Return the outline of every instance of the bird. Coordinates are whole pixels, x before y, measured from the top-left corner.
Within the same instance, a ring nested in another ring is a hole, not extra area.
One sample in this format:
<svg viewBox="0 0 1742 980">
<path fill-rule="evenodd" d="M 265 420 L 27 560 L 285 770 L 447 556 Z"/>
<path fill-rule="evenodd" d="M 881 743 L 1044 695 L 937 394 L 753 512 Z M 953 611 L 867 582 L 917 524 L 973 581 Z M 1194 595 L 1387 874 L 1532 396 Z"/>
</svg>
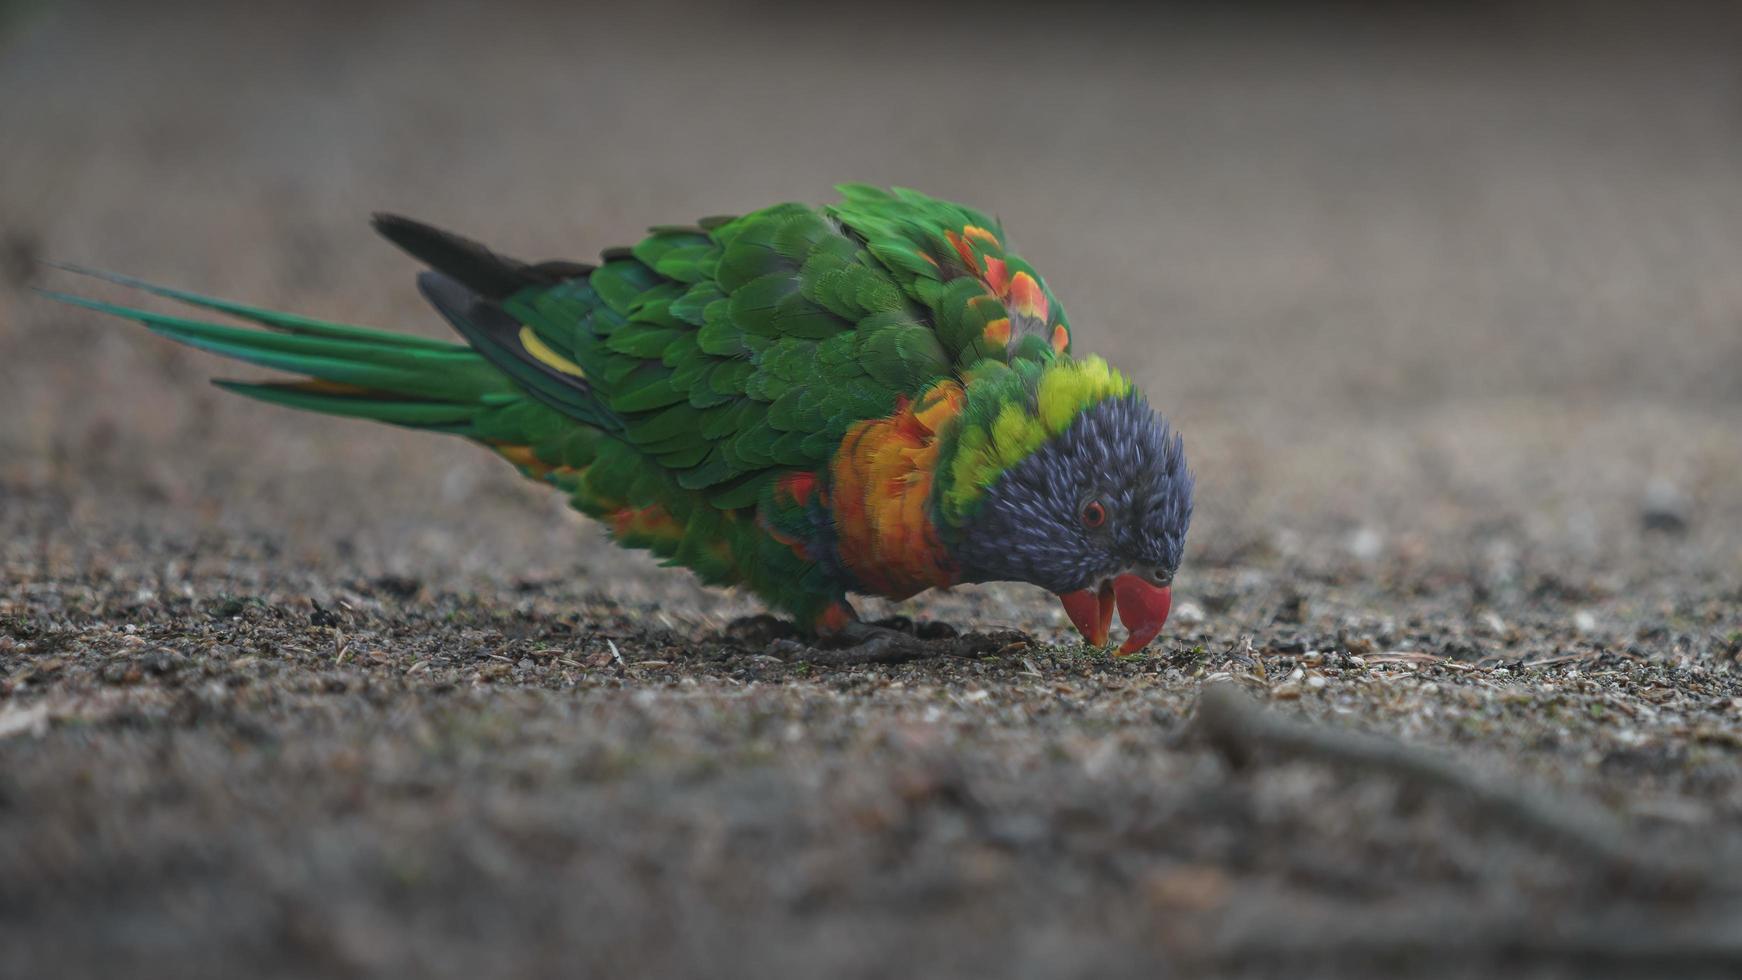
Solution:
<svg viewBox="0 0 1742 980">
<path fill-rule="evenodd" d="M 735 216 L 653 227 L 635 246 L 605 249 L 596 262 L 514 260 L 466 238 L 396 214 L 374 214 L 373 228 L 424 266 L 416 286 L 462 341 L 458 343 L 268 310 L 76 266 L 61 267 L 203 310 L 181 317 L 55 291 L 51 298 L 135 321 L 174 342 L 290 375 L 282 380 L 214 380 L 220 388 L 276 405 L 460 436 L 504 458 L 528 478 L 554 486 L 620 544 L 690 570 L 708 585 L 744 587 L 810 637 L 879 659 L 913 647 L 911 636 L 859 619 L 852 595 L 901 598 L 965 583 L 1025 581 L 1055 594 L 1089 646 L 1107 647 L 1115 610 L 1128 633 L 1116 653 L 1138 653 L 1165 628 L 1193 508 L 1195 482 L 1180 435 L 1129 378 L 1099 356 L 1075 354 L 1065 310 L 1041 276 L 1009 247 L 1001 223 L 972 208 L 907 189 L 843 183 L 833 204 L 781 203 Z"/>
</svg>

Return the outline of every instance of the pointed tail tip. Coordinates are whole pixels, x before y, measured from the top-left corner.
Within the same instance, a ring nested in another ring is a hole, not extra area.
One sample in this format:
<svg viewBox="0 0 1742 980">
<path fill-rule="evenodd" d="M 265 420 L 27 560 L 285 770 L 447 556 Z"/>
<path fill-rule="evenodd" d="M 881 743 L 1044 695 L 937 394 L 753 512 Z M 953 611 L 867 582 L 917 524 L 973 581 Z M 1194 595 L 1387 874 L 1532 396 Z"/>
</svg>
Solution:
<svg viewBox="0 0 1742 980">
<path fill-rule="evenodd" d="M 427 262 L 425 254 L 432 244 L 440 247 L 443 243 L 482 250 L 481 245 L 422 221 L 389 211 L 375 211 L 370 214 L 370 226 L 379 234 L 402 249 Z"/>
<path fill-rule="evenodd" d="M 375 211 L 370 214 L 370 225 L 375 232 L 402 250 L 429 264 L 431 254 L 441 254 L 430 249 L 433 244 L 439 251 L 444 240 L 453 240 L 459 238 L 433 226 L 397 213 L 385 211 Z"/>
<path fill-rule="evenodd" d="M 419 222 L 395 213 L 384 211 L 375 211 L 370 214 L 370 227 L 378 234 L 402 249 L 411 251 L 405 242 L 417 238 L 424 230 L 424 226 Z"/>
<path fill-rule="evenodd" d="M 31 286 L 30 291 L 36 295 L 48 300 L 63 304 L 111 314 L 117 308 L 103 302 L 74 294 L 39 286 Z"/>
<path fill-rule="evenodd" d="M 387 211 L 373 211 L 370 216 L 370 224 L 377 231 L 387 235 L 389 229 L 409 227 L 421 227 L 422 223 L 396 213 Z"/>
<path fill-rule="evenodd" d="M 126 275 L 79 264 L 38 256 L 33 263 L 37 269 L 48 269 L 108 282 L 119 285 L 137 288 L 147 285 L 140 280 Z M 38 292 L 44 291 L 38 287 Z"/>
</svg>

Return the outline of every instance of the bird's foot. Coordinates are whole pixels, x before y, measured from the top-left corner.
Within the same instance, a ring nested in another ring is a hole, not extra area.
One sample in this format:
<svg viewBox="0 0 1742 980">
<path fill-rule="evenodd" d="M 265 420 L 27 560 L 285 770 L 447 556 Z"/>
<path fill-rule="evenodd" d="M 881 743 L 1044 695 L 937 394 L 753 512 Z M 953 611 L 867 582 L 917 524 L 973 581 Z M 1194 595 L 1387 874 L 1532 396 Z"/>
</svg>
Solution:
<svg viewBox="0 0 1742 980">
<path fill-rule="evenodd" d="M 933 620 L 916 621 L 906 616 L 896 615 L 875 621 L 872 626 L 887 628 L 911 635 L 923 640 L 931 641 L 957 638 L 959 634 L 956 628 L 945 622 Z"/>
<path fill-rule="evenodd" d="M 773 615 L 764 613 L 735 619 L 726 625 L 722 633 L 723 639 L 732 645 L 752 650 L 761 649 L 781 640 L 793 639 L 800 631 L 790 622 Z"/>
<path fill-rule="evenodd" d="M 790 661 L 801 661 L 822 666 L 843 666 L 885 663 L 899 663 L 936 655 L 926 642 L 906 632 L 882 626 L 856 622 L 823 641 L 829 646 L 816 647 L 791 639 L 777 640 L 767 648 L 771 655 Z"/>
<path fill-rule="evenodd" d="M 1027 646 L 1032 640 L 1020 631 L 1004 630 L 982 633 L 959 634 L 945 623 L 923 623 L 916 626 L 903 618 L 897 618 L 900 622 L 893 626 L 888 619 L 875 624 L 854 622 L 823 641 L 829 645 L 819 648 L 791 639 L 780 639 L 769 645 L 767 652 L 783 660 L 800 661 L 823 666 L 843 666 L 898 663 L 933 657 L 948 656 L 967 658 L 1000 654 Z"/>
</svg>

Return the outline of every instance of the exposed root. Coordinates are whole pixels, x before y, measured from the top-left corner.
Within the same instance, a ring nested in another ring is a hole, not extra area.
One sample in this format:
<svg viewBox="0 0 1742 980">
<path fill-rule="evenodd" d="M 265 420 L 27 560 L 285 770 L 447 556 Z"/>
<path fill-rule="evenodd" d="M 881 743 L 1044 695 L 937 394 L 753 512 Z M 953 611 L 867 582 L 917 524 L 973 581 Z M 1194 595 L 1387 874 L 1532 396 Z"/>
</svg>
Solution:
<svg viewBox="0 0 1742 980">
<path fill-rule="evenodd" d="M 1698 866 L 1665 854 L 1630 831 L 1595 802 L 1536 790 L 1510 779 L 1473 770 L 1444 756 L 1395 740 L 1291 720 L 1265 710 L 1227 683 L 1207 686 L 1198 703 L 1194 730 L 1236 767 L 1248 766 L 1259 751 L 1374 771 L 1456 796 L 1493 820 L 1537 836 L 1546 843 L 1598 864 L 1617 876 L 1679 891 L 1696 891 L 1731 887 L 1715 866 Z"/>
</svg>

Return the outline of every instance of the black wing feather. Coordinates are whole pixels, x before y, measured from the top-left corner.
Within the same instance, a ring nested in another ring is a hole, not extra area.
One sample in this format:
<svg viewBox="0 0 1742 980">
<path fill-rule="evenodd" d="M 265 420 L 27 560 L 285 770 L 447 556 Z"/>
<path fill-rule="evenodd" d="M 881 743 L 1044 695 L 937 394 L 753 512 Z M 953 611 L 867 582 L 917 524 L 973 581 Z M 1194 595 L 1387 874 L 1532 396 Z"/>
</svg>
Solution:
<svg viewBox="0 0 1742 980">
<path fill-rule="evenodd" d="M 403 216 L 377 212 L 372 219 L 373 227 L 390 241 L 431 268 L 460 283 L 486 300 L 503 300 L 526 288 L 552 285 L 593 271 L 594 266 L 576 262 L 558 261 L 530 264 L 498 254 L 480 243 Z"/>
<path fill-rule="evenodd" d="M 568 416 L 608 430 L 621 431 L 623 421 L 596 397 L 585 377 L 560 371 L 531 353 L 521 338 L 522 325 L 493 301 L 482 296 L 465 283 L 441 272 L 427 271 L 419 274 L 417 281 L 420 292 L 477 351 L 536 398 Z"/>
</svg>

